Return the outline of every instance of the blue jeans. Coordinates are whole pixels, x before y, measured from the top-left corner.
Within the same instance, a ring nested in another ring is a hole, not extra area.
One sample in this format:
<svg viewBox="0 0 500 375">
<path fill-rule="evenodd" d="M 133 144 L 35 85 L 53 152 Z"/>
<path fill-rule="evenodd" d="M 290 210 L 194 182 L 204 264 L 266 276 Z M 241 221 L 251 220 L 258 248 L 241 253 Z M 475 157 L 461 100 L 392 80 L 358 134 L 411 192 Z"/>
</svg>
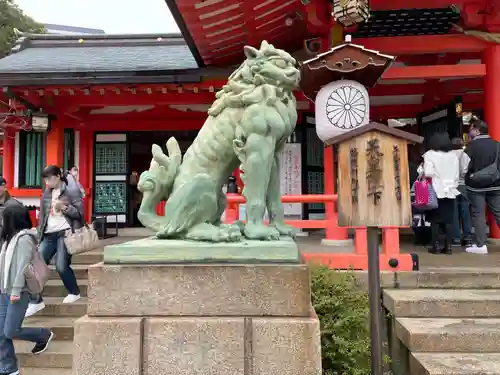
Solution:
<svg viewBox="0 0 500 375">
<path fill-rule="evenodd" d="M 455 200 L 455 217 L 453 227 L 453 241 L 460 241 L 462 238 L 462 232 L 463 234 L 463 240 L 470 240 L 472 236 L 472 225 L 470 211 L 470 202 L 466 196 L 462 195 L 458 195 Z"/>
<path fill-rule="evenodd" d="M 20 300 L 14 303 L 10 303 L 10 295 L 0 293 L 0 373 L 11 373 L 18 370 L 17 360 L 12 339 L 18 340 L 29 341 L 36 343 L 44 343 L 50 336 L 51 332 L 45 328 L 23 328 L 22 325 L 30 297 L 27 292 L 22 292 Z"/>
<path fill-rule="evenodd" d="M 75 275 L 71 267 L 71 256 L 67 251 L 64 241 L 65 231 L 49 233 L 44 234 L 39 247 L 39 250 L 45 262 L 49 264 L 52 259 L 55 255 L 55 262 L 56 270 L 69 294 L 80 295 L 80 290 Z M 38 296 L 34 302 L 38 303 L 42 302 L 42 297 Z"/>
</svg>

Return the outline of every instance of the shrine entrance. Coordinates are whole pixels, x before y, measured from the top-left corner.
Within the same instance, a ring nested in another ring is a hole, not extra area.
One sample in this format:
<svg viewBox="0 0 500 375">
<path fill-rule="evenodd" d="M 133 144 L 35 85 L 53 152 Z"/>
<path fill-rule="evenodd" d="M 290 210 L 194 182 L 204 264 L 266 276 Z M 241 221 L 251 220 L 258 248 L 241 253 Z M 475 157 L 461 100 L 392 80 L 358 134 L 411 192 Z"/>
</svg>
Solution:
<svg viewBox="0 0 500 375">
<path fill-rule="evenodd" d="M 166 142 L 171 137 L 176 137 L 182 152 L 184 154 L 195 138 L 198 132 L 197 130 L 180 131 L 147 131 L 131 132 L 128 134 L 129 156 L 128 160 L 129 178 L 129 200 L 127 218 L 128 216 L 127 225 L 134 227 L 143 227 L 137 217 L 137 213 L 142 200 L 142 196 L 137 187 L 138 180 L 141 173 L 149 169 L 151 158 L 151 149 L 153 144 L 158 144 L 166 153 Z"/>
</svg>

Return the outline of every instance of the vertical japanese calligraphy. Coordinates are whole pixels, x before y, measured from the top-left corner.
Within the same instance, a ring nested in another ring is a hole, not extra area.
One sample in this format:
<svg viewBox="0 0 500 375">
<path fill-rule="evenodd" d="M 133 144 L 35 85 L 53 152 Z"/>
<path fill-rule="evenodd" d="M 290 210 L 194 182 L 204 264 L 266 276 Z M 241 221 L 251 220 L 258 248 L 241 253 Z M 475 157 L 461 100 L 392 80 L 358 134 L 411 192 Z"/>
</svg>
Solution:
<svg viewBox="0 0 500 375">
<path fill-rule="evenodd" d="M 302 194 L 302 167 L 301 144 L 297 143 L 286 143 L 280 158 L 280 183 L 281 193 L 284 195 L 298 195 Z M 285 215 L 302 215 L 302 204 L 298 203 L 285 203 L 284 205 Z"/>
<path fill-rule="evenodd" d="M 380 143 L 378 139 L 375 138 L 368 141 L 368 146 L 366 151 L 367 163 L 367 170 L 366 177 L 368 188 L 368 196 L 373 196 L 373 201 L 375 205 L 379 204 L 382 194 L 383 187 L 382 180 L 382 158 L 383 154 L 380 150 Z"/>
</svg>

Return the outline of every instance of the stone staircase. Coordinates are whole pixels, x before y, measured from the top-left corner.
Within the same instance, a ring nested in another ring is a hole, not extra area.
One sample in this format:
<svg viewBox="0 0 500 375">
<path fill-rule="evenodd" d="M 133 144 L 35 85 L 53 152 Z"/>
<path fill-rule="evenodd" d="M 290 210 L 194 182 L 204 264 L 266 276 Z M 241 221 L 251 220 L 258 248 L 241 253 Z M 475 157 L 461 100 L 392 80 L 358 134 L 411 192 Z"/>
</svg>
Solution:
<svg viewBox="0 0 500 375">
<path fill-rule="evenodd" d="M 88 266 L 102 261 L 102 249 L 75 256 L 73 260 L 73 268 L 77 277 L 83 298 L 74 304 L 63 304 L 62 301 L 67 293 L 53 266 L 51 266 L 53 270 L 51 277 L 44 291 L 45 309 L 24 321 L 24 326 L 45 327 L 52 329 L 55 334 L 55 338 L 46 352 L 36 356 L 31 355 L 32 343 L 16 341 L 15 346 L 21 369 L 21 375 L 71 375 L 72 369 L 73 334 L 74 334 L 73 324 L 75 320 L 86 314 L 87 306 L 87 286 L 88 282 L 87 273 Z"/>
<path fill-rule="evenodd" d="M 458 269 L 454 268 L 398 275 L 383 275 L 381 283 L 385 286 L 383 294 L 384 305 L 390 313 L 389 326 L 391 355 L 393 359 L 394 375 L 500 375 L 500 268 L 472 269 Z"/>
</svg>

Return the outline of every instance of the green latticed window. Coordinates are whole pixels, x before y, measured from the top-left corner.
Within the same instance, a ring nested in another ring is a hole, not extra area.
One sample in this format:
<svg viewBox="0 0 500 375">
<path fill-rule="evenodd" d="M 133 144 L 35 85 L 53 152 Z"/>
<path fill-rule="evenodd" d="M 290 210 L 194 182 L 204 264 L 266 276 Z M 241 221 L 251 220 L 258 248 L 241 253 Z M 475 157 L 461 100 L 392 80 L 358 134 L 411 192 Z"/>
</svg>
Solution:
<svg viewBox="0 0 500 375">
<path fill-rule="evenodd" d="M 112 213 L 123 214 L 127 212 L 127 188 L 125 182 L 96 182 L 95 187 L 94 209 L 97 214 Z"/>
<path fill-rule="evenodd" d="M 127 147 L 125 143 L 103 143 L 96 145 L 94 159 L 95 157 L 95 175 L 110 175 L 127 174 Z"/>
<path fill-rule="evenodd" d="M 65 129 L 64 132 L 64 162 L 63 169 L 66 171 L 71 168 L 74 164 L 75 160 L 74 153 L 75 153 L 74 146 L 75 144 L 74 139 L 74 130 L 72 129 Z"/>
<path fill-rule="evenodd" d="M 45 165 L 46 133 L 36 132 L 32 131 L 28 132 L 23 131 L 19 133 L 20 138 L 19 147 L 19 187 L 28 188 L 42 188 L 42 181 L 41 174 Z"/>
</svg>

